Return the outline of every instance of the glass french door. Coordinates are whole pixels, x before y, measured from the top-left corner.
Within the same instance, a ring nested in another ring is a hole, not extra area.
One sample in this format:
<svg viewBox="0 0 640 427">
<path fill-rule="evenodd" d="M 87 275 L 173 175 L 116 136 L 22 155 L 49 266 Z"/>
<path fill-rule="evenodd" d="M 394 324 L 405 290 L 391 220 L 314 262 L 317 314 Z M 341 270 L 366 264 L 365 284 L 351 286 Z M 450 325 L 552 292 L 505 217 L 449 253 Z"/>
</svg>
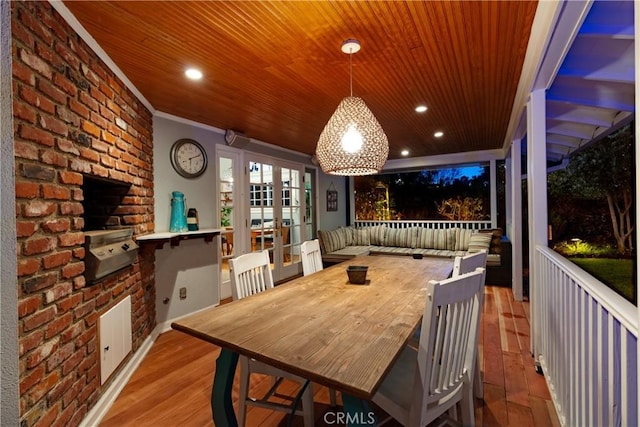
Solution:
<svg viewBox="0 0 640 427">
<path fill-rule="evenodd" d="M 248 201 L 249 247 L 252 252 L 268 250 L 272 264 L 274 280 L 278 281 L 301 273 L 300 244 L 306 236 L 306 229 L 304 220 L 305 204 L 305 193 L 303 183 L 304 169 L 298 165 L 274 159 L 255 156 L 246 162 L 248 179 Z"/>
<path fill-rule="evenodd" d="M 220 284 L 222 291 L 226 294 L 230 294 L 230 285 L 229 259 L 233 258 L 240 253 L 236 244 L 238 241 L 239 224 L 242 224 L 242 210 L 238 208 L 238 203 L 240 196 L 238 189 L 234 184 L 241 175 L 237 173 L 241 169 L 240 157 L 239 153 L 230 149 L 218 148 L 217 152 L 218 174 L 218 187 L 219 223 L 221 231 L 220 246 L 221 244 L 221 258 L 220 262 L 221 268 Z"/>
</svg>

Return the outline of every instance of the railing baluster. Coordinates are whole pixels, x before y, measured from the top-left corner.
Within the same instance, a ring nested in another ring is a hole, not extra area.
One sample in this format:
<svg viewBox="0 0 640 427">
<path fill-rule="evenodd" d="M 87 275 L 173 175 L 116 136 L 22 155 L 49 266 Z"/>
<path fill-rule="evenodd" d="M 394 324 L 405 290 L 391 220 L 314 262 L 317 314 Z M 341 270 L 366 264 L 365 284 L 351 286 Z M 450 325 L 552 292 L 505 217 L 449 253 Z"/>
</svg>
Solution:
<svg viewBox="0 0 640 427">
<path fill-rule="evenodd" d="M 638 316 L 637 308 L 597 280 L 549 248 L 539 246 L 536 250 L 537 267 L 541 270 L 534 272 L 535 299 L 531 303 L 532 316 L 537 316 L 536 328 L 540 328 L 533 344 L 543 369 L 562 425 L 598 425 L 615 426 L 638 425 L 638 410 L 635 404 L 638 392 L 637 380 L 638 374 L 637 364 Z"/>
</svg>

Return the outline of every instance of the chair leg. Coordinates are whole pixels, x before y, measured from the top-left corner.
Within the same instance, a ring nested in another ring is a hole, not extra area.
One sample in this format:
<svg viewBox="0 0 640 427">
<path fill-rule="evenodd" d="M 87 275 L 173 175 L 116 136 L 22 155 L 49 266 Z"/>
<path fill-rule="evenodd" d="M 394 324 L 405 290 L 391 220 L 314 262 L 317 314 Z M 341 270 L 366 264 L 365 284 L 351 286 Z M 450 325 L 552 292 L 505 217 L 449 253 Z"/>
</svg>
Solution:
<svg viewBox="0 0 640 427">
<path fill-rule="evenodd" d="M 475 427 L 474 403 L 473 396 L 473 384 L 469 384 L 464 387 L 460 403 L 462 416 L 462 425 L 471 427 Z"/>
<path fill-rule="evenodd" d="M 480 359 L 476 355 L 476 365 L 474 375 L 473 386 L 474 390 L 474 394 L 476 398 L 481 399 L 483 398 L 483 385 L 482 376 L 480 368 Z"/>
<path fill-rule="evenodd" d="M 246 414 L 246 410 L 249 386 L 250 375 L 249 368 L 249 362 L 246 356 L 240 356 L 240 365 L 239 394 L 238 419 L 238 427 L 245 427 Z"/>
</svg>

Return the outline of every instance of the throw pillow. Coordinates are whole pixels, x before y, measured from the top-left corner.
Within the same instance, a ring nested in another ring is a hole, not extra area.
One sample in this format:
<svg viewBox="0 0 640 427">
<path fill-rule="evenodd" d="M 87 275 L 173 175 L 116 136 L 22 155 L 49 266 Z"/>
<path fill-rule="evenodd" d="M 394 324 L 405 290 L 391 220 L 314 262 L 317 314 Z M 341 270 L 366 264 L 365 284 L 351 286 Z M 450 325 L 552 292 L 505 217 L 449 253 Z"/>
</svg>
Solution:
<svg viewBox="0 0 640 427">
<path fill-rule="evenodd" d="M 422 227 L 418 229 L 416 248 L 447 250 L 455 250 L 455 233 L 454 229 L 430 229 Z"/>
<path fill-rule="evenodd" d="M 488 233 L 473 233 L 470 238 L 469 243 L 468 252 L 471 253 L 478 252 L 484 250 L 488 252 L 491 241 L 492 236 Z"/>
<path fill-rule="evenodd" d="M 366 227 L 361 229 L 355 228 L 353 231 L 353 244 L 357 246 L 367 246 L 371 245 L 370 234 L 370 227 Z"/>
<path fill-rule="evenodd" d="M 346 245 L 344 231 L 340 229 L 325 231 L 318 230 L 318 236 L 324 249 L 324 253 L 329 253 L 344 248 Z"/>
<path fill-rule="evenodd" d="M 385 246 L 389 246 L 407 248 L 411 248 L 415 247 L 416 234 L 415 228 L 388 228 L 386 235 L 386 241 Z"/>
<path fill-rule="evenodd" d="M 387 227 L 384 223 L 383 225 L 374 226 L 370 227 L 370 235 L 371 245 L 384 246 L 385 244 L 385 238 Z"/>
<path fill-rule="evenodd" d="M 348 227 L 340 227 L 340 228 L 343 232 L 345 239 L 345 246 L 349 246 L 354 244 L 353 241 L 353 234 L 354 228 L 350 226 Z"/>
<path fill-rule="evenodd" d="M 500 254 L 502 249 L 501 243 L 502 235 L 502 228 L 497 228 L 495 229 L 489 229 L 479 230 L 480 233 L 490 233 L 492 236 L 492 238 L 489 250 L 489 254 Z"/>
<path fill-rule="evenodd" d="M 455 249 L 453 250 L 460 251 L 464 251 L 468 250 L 469 240 L 473 232 L 471 229 L 455 228 Z"/>
</svg>

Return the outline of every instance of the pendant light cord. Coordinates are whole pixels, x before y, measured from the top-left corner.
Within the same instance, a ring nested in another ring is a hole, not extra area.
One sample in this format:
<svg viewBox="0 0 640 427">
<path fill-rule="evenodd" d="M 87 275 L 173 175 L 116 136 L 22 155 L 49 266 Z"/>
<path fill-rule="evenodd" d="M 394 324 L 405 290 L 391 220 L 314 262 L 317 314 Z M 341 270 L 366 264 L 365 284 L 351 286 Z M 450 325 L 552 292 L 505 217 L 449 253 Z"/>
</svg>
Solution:
<svg viewBox="0 0 640 427">
<path fill-rule="evenodd" d="M 353 86 L 352 69 L 352 65 L 353 49 L 350 49 L 349 58 L 350 56 L 350 97 L 353 97 Z"/>
</svg>

